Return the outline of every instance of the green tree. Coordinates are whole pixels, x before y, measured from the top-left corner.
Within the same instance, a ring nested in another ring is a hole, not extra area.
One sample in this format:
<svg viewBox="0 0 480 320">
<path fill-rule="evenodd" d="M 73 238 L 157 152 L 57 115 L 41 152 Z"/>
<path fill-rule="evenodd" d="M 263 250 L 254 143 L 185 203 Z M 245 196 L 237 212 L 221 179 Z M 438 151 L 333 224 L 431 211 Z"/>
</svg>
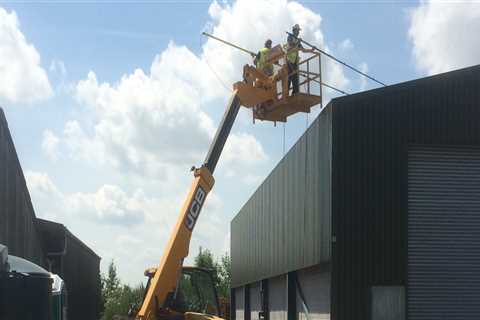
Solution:
<svg viewBox="0 0 480 320">
<path fill-rule="evenodd" d="M 133 289 L 127 285 L 122 285 L 118 277 L 116 267 L 113 261 L 110 262 L 107 274 L 101 276 L 102 299 L 104 306 L 101 320 L 113 320 L 115 315 L 126 316 L 129 310 L 131 305 L 139 307 L 142 301 L 145 289 L 143 285 L 141 284 L 133 288 Z"/>
<path fill-rule="evenodd" d="M 194 259 L 194 265 L 197 267 L 213 270 L 216 268 L 216 264 L 214 261 L 214 257 L 212 253 L 209 249 L 204 249 L 201 247 L 199 247 L 199 252 L 195 258 Z"/>
<path fill-rule="evenodd" d="M 231 267 L 231 260 L 229 255 L 227 254 L 221 257 L 219 263 L 215 260 L 214 256 L 210 250 L 200 247 L 197 255 L 194 259 L 194 266 L 211 270 L 214 283 L 219 298 L 224 298 L 229 299 L 230 295 Z"/>
<path fill-rule="evenodd" d="M 218 275 L 219 279 L 218 288 L 217 288 L 219 296 L 225 298 L 229 301 L 230 295 L 231 273 L 231 258 L 226 252 L 221 258 L 218 267 Z"/>
<path fill-rule="evenodd" d="M 213 278 L 214 284 L 217 290 L 220 282 L 219 275 L 219 264 L 214 261 L 214 257 L 212 253 L 209 249 L 204 249 L 201 247 L 199 247 L 199 252 L 197 256 L 195 257 L 194 262 L 194 266 L 210 270 Z"/>
<path fill-rule="evenodd" d="M 109 265 L 107 275 L 101 275 L 102 298 L 105 302 L 111 296 L 116 294 L 116 293 L 120 287 L 120 280 L 118 277 L 116 267 L 113 260 L 112 260 Z"/>
</svg>

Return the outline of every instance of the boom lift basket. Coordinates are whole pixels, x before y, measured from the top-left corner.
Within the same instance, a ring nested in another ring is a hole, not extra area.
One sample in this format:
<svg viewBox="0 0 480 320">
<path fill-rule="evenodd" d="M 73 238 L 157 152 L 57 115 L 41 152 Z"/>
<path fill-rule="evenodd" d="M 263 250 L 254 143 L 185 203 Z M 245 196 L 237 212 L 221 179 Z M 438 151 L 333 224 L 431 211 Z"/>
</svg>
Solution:
<svg viewBox="0 0 480 320">
<path fill-rule="evenodd" d="M 286 122 L 288 117 L 299 112 L 309 113 L 312 107 L 321 104 L 322 100 L 322 96 L 321 57 L 319 53 L 312 53 L 298 64 L 298 70 L 289 74 L 288 69 L 286 54 L 279 45 L 272 49 L 268 60 L 275 65 L 275 71 L 272 76 L 268 76 L 262 71 L 253 66 L 247 65 L 244 66 L 243 75 L 244 81 L 238 82 L 234 84 L 234 89 L 236 90 L 242 105 L 252 110 L 253 120 L 257 120 L 279 122 Z M 288 89 L 288 77 L 298 72 L 299 81 L 299 92 L 292 96 L 292 88 Z"/>
</svg>

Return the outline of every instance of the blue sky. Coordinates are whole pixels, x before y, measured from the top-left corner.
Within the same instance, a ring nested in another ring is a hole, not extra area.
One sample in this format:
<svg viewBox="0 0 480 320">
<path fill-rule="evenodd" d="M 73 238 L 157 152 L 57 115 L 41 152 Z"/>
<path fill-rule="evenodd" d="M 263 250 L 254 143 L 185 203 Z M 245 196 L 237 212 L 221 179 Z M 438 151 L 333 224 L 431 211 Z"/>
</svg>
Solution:
<svg viewBox="0 0 480 320">
<path fill-rule="evenodd" d="M 476 31 L 480 25 L 480 5 L 474 2 L 383 2 L 257 1 L 238 0 L 218 3 L 210 1 L 180 2 L 147 1 L 143 2 L 21 1 L 0 1 L 0 66 L 7 76 L 0 78 L 0 104 L 4 108 L 30 191 L 37 216 L 63 223 L 103 258 L 102 267 L 115 258 L 122 280 L 131 283 L 141 281 L 144 268 L 158 262 L 168 235 L 191 179 L 189 167 L 201 163 L 229 95 L 224 86 L 241 79 L 241 67 L 250 57 L 200 36 L 201 31 L 208 30 L 251 50 L 257 50 L 267 36 L 277 43 L 285 39 L 284 31 L 299 22 L 303 29 L 303 37 L 384 82 L 391 84 L 478 63 L 480 46 Z M 216 175 L 216 185 L 193 236 L 192 253 L 200 246 L 211 248 L 218 256 L 229 249 L 229 222 L 283 155 L 283 126 L 264 123 L 253 125 L 248 111 L 242 110 Z M 375 88 L 375 84 L 329 61 L 323 78 L 342 89 L 353 92 Z M 291 147 L 319 110 L 309 116 L 297 115 L 286 124 L 286 147 Z M 324 103 L 335 94 L 327 93 Z"/>
</svg>

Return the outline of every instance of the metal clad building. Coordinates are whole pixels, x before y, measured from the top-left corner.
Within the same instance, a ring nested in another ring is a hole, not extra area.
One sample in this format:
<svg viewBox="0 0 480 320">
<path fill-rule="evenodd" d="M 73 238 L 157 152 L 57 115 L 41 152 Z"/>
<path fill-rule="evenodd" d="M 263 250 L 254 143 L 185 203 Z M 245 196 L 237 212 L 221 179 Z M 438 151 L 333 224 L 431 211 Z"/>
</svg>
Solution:
<svg viewBox="0 0 480 320">
<path fill-rule="evenodd" d="M 335 99 L 330 102 L 306 133 L 289 152 L 235 217 L 231 226 L 233 287 L 240 288 L 249 283 L 284 275 L 286 301 L 282 305 L 288 320 L 300 318 L 305 310 L 310 312 L 310 318 L 329 318 L 339 320 L 396 319 L 437 319 L 441 314 L 451 319 L 480 319 L 480 279 L 480 150 L 480 65 L 460 70 Z M 324 305 L 326 300 L 330 305 L 329 313 L 311 312 L 315 305 Z M 317 281 L 317 292 L 308 287 Z M 307 267 L 318 268 L 316 272 L 307 272 Z M 281 203 L 280 209 L 275 209 L 273 203 Z M 264 190 L 272 190 L 266 198 Z M 307 189 L 301 184 L 306 181 Z"/>
<path fill-rule="evenodd" d="M 23 257 L 37 264 L 42 265 L 45 263 L 42 244 L 38 239 L 38 234 L 36 229 L 34 220 L 35 216 L 23 174 L 8 127 L 2 108 L 0 108 L 0 244 L 9 244 L 8 249 L 10 254 Z"/>
<path fill-rule="evenodd" d="M 239 257 L 232 265 L 232 285 L 237 286 L 329 261 L 331 256 L 331 234 L 330 227 L 331 205 L 330 200 L 331 152 L 331 136 L 330 131 L 331 113 L 328 107 L 319 117 L 272 172 L 234 219 L 231 224 L 232 236 L 231 245 L 232 257 Z"/>
<path fill-rule="evenodd" d="M 50 271 L 59 275 L 66 282 L 68 297 L 68 319 L 76 320 L 91 319 L 97 319 L 100 313 L 101 309 L 100 272 L 100 257 L 67 229 L 64 225 L 58 223 L 36 218 L 36 224 L 46 248 L 49 250 L 46 253 L 48 265 Z"/>
<path fill-rule="evenodd" d="M 15 255 L 31 261 L 54 273 L 58 274 L 66 283 L 68 297 L 68 318 L 73 320 L 98 319 L 101 310 L 100 283 L 100 257 L 66 229 L 63 225 L 53 222 L 36 218 L 23 173 L 8 127 L 3 111 L 0 107 L 0 243 L 8 247 L 9 254 Z"/>
</svg>

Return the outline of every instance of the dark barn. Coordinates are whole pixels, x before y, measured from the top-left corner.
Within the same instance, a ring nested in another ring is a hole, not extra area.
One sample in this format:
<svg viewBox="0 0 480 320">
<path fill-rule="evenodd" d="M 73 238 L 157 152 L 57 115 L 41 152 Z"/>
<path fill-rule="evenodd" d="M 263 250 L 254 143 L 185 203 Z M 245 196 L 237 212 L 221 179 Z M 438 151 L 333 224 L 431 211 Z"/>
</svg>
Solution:
<svg viewBox="0 0 480 320">
<path fill-rule="evenodd" d="M 35 216 L 30 197 L 23 174 L 8 127 L 6 119 L 2 109 L 0 107 L 0 243 L 8 246 L 9 253 L 15 255 L 25 258 L 37 264 L 44 266 L 46 262 L 44 254 L 44 249 L 39 239 L 39 235 L 35 225 Z"/>
<path fill-rule="evenodd" d="M 7 246 L 9 254 L 18 256 L 34 262 L 49 271 L 57 274 L 65 281 L 68 294 L 68 319 L 75 320 L 97 320 L 101 311 L 100 284 L 100 257 L 91 249 L 75 236 L 62 224 L 36 218 L 20 163 L 17 156 L 13 142 L 3 110 L 0 107 L 0 243 Z"/>
<path fill-rule="evenodd" d="M 480 318 L 480 157 L 480 66 L 468 68 L 387 87 L 333 99 L 247 202 L 231 223 L 232 286 L 232 314 L 239 320 L 258 320 L 261 311 L 267 319 L 403 320 L 444 319 L 474 320 Z"/>
</svg>

